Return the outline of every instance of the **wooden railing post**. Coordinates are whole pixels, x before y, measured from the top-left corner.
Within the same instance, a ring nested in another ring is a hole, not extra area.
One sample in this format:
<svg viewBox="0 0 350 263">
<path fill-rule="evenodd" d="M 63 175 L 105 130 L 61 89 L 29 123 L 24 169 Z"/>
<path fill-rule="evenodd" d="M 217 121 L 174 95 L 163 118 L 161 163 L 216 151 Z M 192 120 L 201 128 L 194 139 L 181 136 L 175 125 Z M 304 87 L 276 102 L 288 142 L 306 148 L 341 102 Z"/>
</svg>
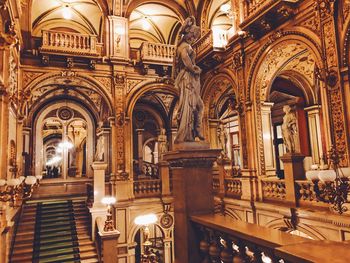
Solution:
<svg viewBox="0 0 350 263">
<path fill-rule="evenodd" d="M 117 247 L 118 243 L 118 239 L 121 233 L 117 230 L 105 232 L 103 229 L 104 227 L 104 220 L 100 217 L 96 219 L 98 231 L 96 239 L 98 239 L 98 245 L 97 247 L 100 260 L 100 262 L 107 263 L 113 263 L 117 262 L 117 258 L 118 252 Z"/>
</svg>

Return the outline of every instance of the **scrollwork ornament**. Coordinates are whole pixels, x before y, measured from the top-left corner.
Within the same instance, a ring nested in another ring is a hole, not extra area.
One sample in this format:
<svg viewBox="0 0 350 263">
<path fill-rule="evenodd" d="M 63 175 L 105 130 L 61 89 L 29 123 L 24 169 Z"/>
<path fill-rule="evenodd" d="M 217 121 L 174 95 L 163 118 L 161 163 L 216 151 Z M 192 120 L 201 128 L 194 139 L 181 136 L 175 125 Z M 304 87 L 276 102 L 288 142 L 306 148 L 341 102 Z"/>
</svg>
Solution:
<svg viewBox="0 0 350 263">
<path fill-rule="evenodd" d="M 244 58 L 244 53 L 241 51 L 237 51 L 239 52 L 234 53 L 233 58 L 233 67 L 236 71 L 237 70 L 243 66 Z"/>
</svg>

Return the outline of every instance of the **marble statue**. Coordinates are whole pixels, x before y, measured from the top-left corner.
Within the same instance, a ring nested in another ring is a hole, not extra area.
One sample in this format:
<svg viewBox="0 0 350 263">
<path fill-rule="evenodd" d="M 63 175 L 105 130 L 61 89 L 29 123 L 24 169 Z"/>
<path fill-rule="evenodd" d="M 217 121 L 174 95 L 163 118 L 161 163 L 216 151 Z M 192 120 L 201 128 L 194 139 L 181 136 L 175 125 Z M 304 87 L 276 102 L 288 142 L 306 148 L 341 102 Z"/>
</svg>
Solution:
<svg viewBox="0 0 350 263">
<path fill-rule="evenodd" d="M 286 148 L 286 152 L 289 153 L 296 153 L 297 138 L 298 134 L 297 127 L 297 120 L 296 116 L 294 112 L 289 105 L 285 105 L 283 108 L 285 115 L 283 118 L 282 131 L 283 141 Z"/>
<path fill-rule="evenodd" d="M 227 147 L 228 137 L 223 123 L 222 124 L 221 122 L 217 128 L 218 148 L 222 149 L 221 155 L 223 158 L 227 158 Z"/>
<path fill-rule="evenodd" d="M 158 149 L 159 153 L 159 156 L 162 157 L 162 153 L 163 154 L 168 151 L 168 144 L 167 140 L 166 131 L 163 127 L 160 132 L 160 135 L 158 136 L 159 150 Z"/>
<path fill-rule="evenodd" d="M 99 136 L 97 140 L 96 150 L 95 157 L 95 161 L 104 161 L 104 153 L 105 149 L 104 140 L 103 136 Z"/>
<path fill-rule="evenodd" d="M 181 37 L 177 45 L 175 58 L 174 59 L 174 69 L 175 87 L 180 91 L 179 108 L 176 118 L 177 118 L 178 128 L 177 134 L 174 143 L 188 142 L 192 142 L 197 139 L 204 140 L 201 130 L 202 128 L 203 102 L 200 95 L 200 78 L 201 70 L 195 63 L 196 54 L 191 45 L 200 37 L 200 28 L 196 26 L 194 17 L 188 17 L 185 21 L 180 30 Z"/>
</svg>

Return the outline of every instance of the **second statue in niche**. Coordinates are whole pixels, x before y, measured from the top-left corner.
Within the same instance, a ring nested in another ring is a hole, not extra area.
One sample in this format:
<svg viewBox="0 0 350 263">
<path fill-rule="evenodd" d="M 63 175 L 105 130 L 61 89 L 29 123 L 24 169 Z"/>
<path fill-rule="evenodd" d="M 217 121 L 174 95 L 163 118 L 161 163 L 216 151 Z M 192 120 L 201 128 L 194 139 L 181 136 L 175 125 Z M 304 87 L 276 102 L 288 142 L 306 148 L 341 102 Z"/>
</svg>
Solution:
<svg viewBox="0 0 350 263">
<path fill-rule="evenodd" d="M 192 47 L 193 43 L 200 37 L 200 28 L 196 26 L 194 17 L 188 17 L 180 30 L 181 39 L 177 45 L 174 64 L 174 69 L 175 87 L 180 91 L 179 110 L 177 115 L 178 129 L 177 134 L 175 139 L 175 143 L 192 142 L 198 140 L 204 140 L 202 132 L 203 102 L 200 95 L 200 79 L 201 69 L 195 64 L 196 54 Z"/>
</svg>

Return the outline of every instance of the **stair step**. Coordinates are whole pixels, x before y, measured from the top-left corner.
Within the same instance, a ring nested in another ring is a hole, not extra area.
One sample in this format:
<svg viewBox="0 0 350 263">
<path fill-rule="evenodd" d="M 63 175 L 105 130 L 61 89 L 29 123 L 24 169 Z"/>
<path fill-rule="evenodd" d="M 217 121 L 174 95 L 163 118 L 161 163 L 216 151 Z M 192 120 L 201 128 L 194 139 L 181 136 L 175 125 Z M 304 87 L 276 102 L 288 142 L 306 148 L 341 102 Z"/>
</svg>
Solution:
<svg viewBox="0 0 350 263">
<path fill-rule="evenodd" d="M 59 256 L 70 255 L 74 255 L 79 254 L 79 248 L 77 247 L 70 247 L 68 248 L 62 248 L 53 250 L 45 251 L 39 253 L 39 259 L 47 259 Z"/>
<path fill-rule="evenodd" d="M 49 200 L 26 203 L 18 225 L 11 263 L 32 263 L 33 247 L 36 247 L 40 251 L 35 251 L 36 259 L 39 263 L 65 263 L 69 262 L 76 263 L 80 262 L 91 263 L 95 263 L 99 262 L 97 252 L 94 243 L 89 236 L 91 219 L 89 211 L 86 206 L 86 199 L 76 199 L 71 201 L 65 200 L 57 200 L 53 201 Z M 39 238 L 35 245 L 35 231 L 39 231 Z M 40 207 L 40 211 L 37 211 L 37 207 Z"/>
</svg>

